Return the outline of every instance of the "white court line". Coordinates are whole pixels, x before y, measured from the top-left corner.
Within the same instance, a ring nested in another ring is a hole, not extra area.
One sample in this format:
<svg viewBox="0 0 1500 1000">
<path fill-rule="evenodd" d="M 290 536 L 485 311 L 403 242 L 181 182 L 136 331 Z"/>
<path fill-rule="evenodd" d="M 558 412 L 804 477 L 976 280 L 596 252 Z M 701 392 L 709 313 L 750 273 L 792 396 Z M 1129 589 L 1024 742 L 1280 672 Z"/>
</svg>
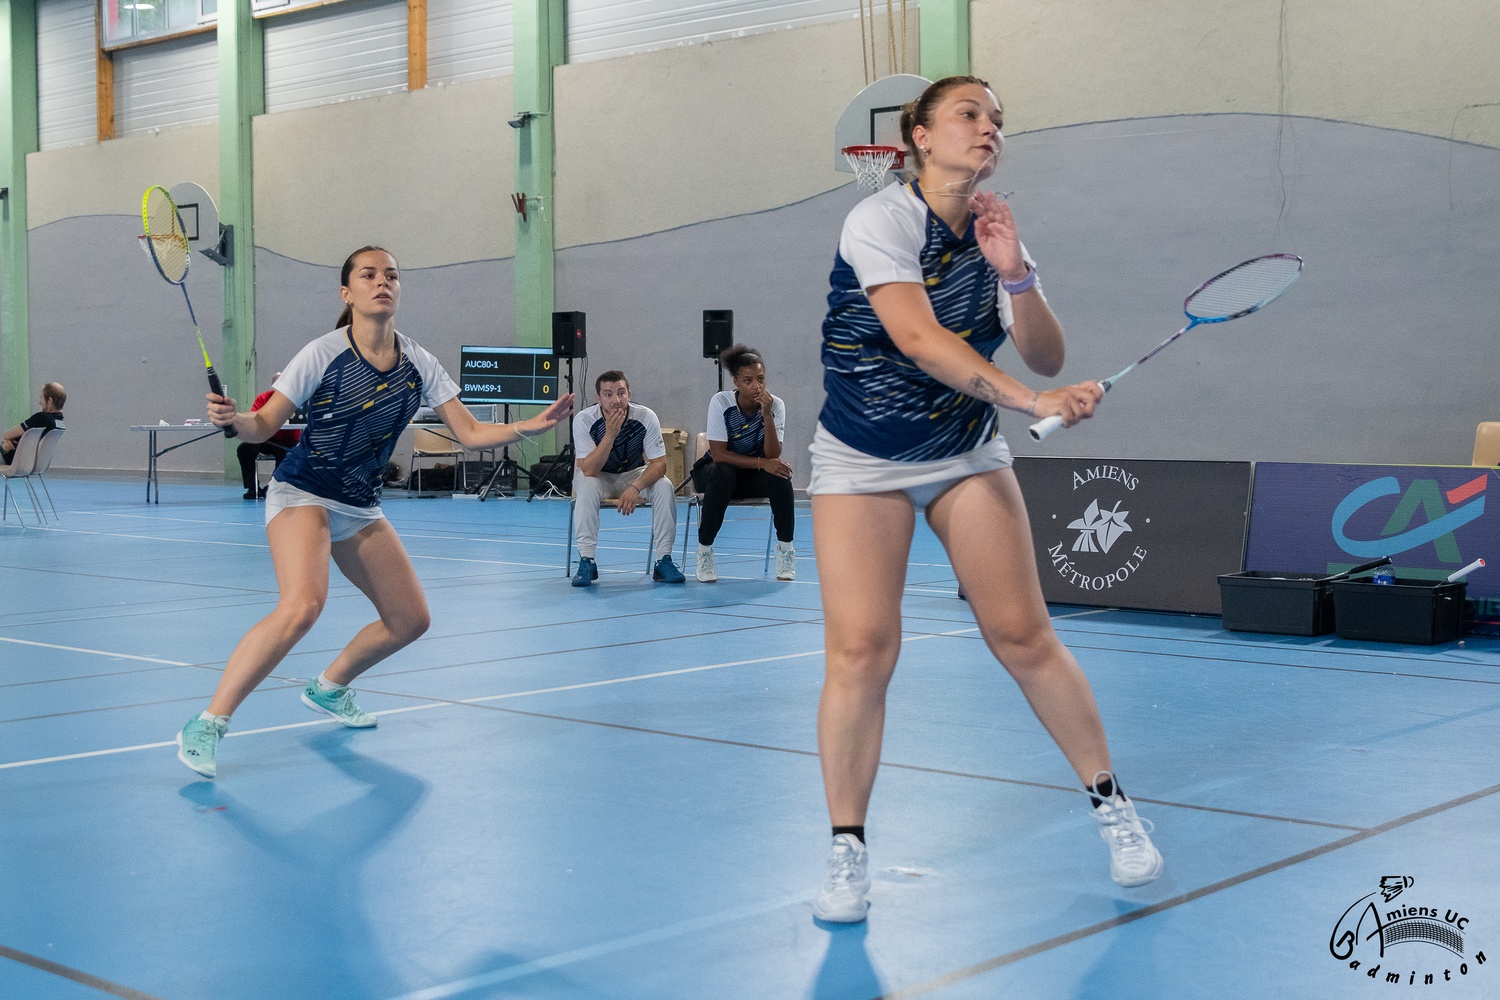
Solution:
<svg viewBox="0 0 1500 1000">
<path fill-rule="evenodd" d="M 378 717 L 471 704 L 607 686 L 747 665 L 780 661 L 821 655 L 826 651 L 820 648 L 812 651 L 728 662 L 567 685 L 458 700 L 444 700 L 369 713 Z M 0 764 L 0 770 L 103 756 L 175 745 L 175 740 L 99 750 Z M 335 719 L 320 719 L 228 733 L 225 739 L 335 723 Z M 903 637 L 902 643 L 958 635 L 978 631 L 975 627 L 947 632 Z M 423 697 L 418 695 L 394 695 L 398 697 Z"/>
<path fill-rule="evenodd" d="M 44 530 L 83 535 L 149 540 L 156 542 L 172 542 L 184 544 L 197 544 L 268 549 L 269 545 L 265 543 L 240 543 L 206 539 L 194 539 L 166 536 L 147 536 L 112 532 L 44 527 L 39 530 Z M 551 564 L 536 564 L 499 560 L 466 559 L 454 557 L 415 555 L 408 554 L 414 560 L 442 561 L 543 569 L 557 569 Z"/>
<path fill-rule="evenodd" d="M 470 977 L 404 994 L 393 1000 L 442 1000 L 485 987 L 529 976 L 537 973 L 612 953 L 677 937 L 684 934 L 719 926 L 792 906 L 805 905 L 809 898 L 804 894 L 776 900 L 765 901 L 589 945 Z"/>
<path fill-rule="evenodd" d="M 86 648 L 32 641 L 0 636 L 0 642 L 5 642 L 23 645 L 99 655 L 114 658 L 141 661 L 174 666 L 192 666 L 196 664 L 146 656 L 119 653 Z"/>
</svg>

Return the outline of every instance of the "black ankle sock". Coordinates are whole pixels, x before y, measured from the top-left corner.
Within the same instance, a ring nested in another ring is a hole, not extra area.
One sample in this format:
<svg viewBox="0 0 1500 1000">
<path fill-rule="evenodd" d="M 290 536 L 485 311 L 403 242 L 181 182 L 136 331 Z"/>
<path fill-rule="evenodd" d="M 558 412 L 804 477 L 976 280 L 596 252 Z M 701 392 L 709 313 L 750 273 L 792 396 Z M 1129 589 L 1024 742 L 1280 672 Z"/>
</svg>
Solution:
<svg viewBox="0 0 1500 1000">
<path fill-rule="evenodd" d="M 838 826 L 836 825 L 832 827 L 832 835 L 836 837 L 842 834 L 850 834 L 854 836 L 859 840 L 861 844 L 865 844 L 865 827 L 862 825 Z"/>
<path fill-rule="evenodd" d="M 1085 790 L 1089 793 L 1092 805 L 1096 808 L 1100 805 L 1103 799 L 1108 798 L 1118 792 L 1124 797 L 1123 791 L 1112 776 L 1106 778 L 1095 785 L 1085 785 Z"/>
</svg>

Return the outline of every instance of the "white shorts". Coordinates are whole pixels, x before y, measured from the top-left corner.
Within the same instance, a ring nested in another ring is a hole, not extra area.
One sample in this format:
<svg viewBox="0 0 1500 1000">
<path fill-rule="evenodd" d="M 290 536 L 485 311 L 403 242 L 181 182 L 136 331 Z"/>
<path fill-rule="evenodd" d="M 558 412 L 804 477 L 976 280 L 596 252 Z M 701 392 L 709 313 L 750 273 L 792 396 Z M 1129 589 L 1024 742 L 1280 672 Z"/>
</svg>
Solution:
<svg viewBox="0 0 1500 1000">
<path fill-rule="evenodd" d="M 283 510 L 291 507 L 314 506 L 323 507 L 327 513 L 331 542 L 336 543 L 348 539 L 371 524 L 386 518 L 379 504 L 371 507 L 360 507 L 325 498 L 303 490 L 279 480 L 273 479 L 268 486 L 265 502 L 265 521 L 267 525 Z"/>
<path fill-rule="evenodd" d="M 811 447 L 812 463 L 808 494 L 856 495 L 896 491 L 905 492 L 919 512 L 951 486 L 970 476 L 1011 466 L 1013 460 L 1004 436 L 999 436 L 975 449 L 949 458 L 916 462 L 898 462 L 869 455 L 847 445 L 818 423 Z"/>
</svg>

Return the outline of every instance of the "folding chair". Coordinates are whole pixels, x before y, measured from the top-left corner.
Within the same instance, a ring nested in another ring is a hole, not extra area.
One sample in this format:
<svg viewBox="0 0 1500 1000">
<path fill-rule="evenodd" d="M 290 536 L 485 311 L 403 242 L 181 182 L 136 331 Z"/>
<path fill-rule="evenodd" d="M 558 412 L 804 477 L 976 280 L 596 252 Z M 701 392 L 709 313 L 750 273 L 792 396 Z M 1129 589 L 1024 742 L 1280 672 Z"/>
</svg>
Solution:
<svg viewBox="0 0 1500 1000">
<path fill-rule="evenodd" d="M 261 491 L 268 488 L 270 482 L 273 477 L 276 466 L 276 459 L 270 456 L 258 455 L 255 460 L 254 485 L 258 500 L 265 499 Z M 263 482 L 262 475 L 264 470 L 266 474 Z"/>
<path fill-rule="evenodd" d="M 684 567 L 688 565 L 688 552 L 694 508 L 701 506 L 704 498 L 702 494 L 693 489 L 687 496 L 687 511 L 684 521 L 684 536 L 682 550 L 682 559 Z M 774 538 L 774 516 L 768 520 L 768 532 L 762 573 L 769 571 Z M 741 498 L 729 500 L 729 507 L 769 507 L 769 498 Z M 694 465 L 708 451 L 707 432 L 698 432 L 696 439 Z M 692 483 L 691 474 L 678 488 Z"/>
<path fill-rule="evenodd" d="M 9 510 L 14 506 L 20 523 L 25 526 L 18 503 L 11 494 L 11 480 L 24 480 L 39 524 L 45 524 L 45 517 L 39 504 L 39 499 L 30 481 L 35 472 L 41 439 L 46 432 L 45 428 L 26 429 L 18 442 L 10 465 L 0 465 L 0 477 L 4 478 L 4 496 L 0 503 L 0 521 L 7 519 Z"/>
<path fill-rule="evenodd" d="M 571 563 L 572 541 L 577 500 L 573 497 L 570 501 L 570 514 L 567 530 L 566 552 L 564 567 L 565 576 L 570 576 L 573 571 Z M 647 574 L 653 571 L 655 559 L 655 553 L 652 539 L 648 538 L 646 568 Z M 618 509 L 618 499 L 605 499 L 600 502 L 600 509 Z M 649 500 L 643 497 L 638 502 L 635 509 L 640 510 L 644 509 L 649 510 L 651 506 Z"/>
<path fill-rule="evenodd" d="M 45 431 L 39 446 L 34 476 L 42 486 L 50 507 L 53 513 L 54 519 L 58 519 L 58 514 L 45 479 L 45 473 L 49 471 L 55 454 L 65 430 L 60 428 L 55 428 L 49 431 Z"/>
<path fill-rule="evenodd" d="M 463 447 L 442 433 L 415 427 L 413 433 L 412 468 L 410 481 L 413 485 L 413 492 L 421 493 L 420 480 L 421 468 L 418 463 L 421 458 L 454 458 L 455 472 L 453 487 L 458 490 L 466 490 L 466 466 L 463 460 L 465 453 Z"/>
</svg>

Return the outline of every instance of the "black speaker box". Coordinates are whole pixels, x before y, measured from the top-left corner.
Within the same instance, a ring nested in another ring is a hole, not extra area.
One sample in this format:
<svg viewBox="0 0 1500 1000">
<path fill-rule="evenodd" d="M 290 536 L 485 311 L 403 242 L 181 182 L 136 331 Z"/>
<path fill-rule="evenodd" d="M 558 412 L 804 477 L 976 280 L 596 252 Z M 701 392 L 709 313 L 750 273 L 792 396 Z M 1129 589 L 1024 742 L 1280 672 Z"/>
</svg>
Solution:
<svg viewBox="0 0 1500 1000">
<path fill-rule="evenodd" d="M 582 359 L 587 357 L 585 313 L 580 311 L 553 312 L 553 352 L 557 357 Z"/>
<path fill-rule="evenodd" d="M 733 310 L 703 310 L 703 344 L 704 358 L 717 359 L 719 355 L 733 345 Z"/>
</svg>

